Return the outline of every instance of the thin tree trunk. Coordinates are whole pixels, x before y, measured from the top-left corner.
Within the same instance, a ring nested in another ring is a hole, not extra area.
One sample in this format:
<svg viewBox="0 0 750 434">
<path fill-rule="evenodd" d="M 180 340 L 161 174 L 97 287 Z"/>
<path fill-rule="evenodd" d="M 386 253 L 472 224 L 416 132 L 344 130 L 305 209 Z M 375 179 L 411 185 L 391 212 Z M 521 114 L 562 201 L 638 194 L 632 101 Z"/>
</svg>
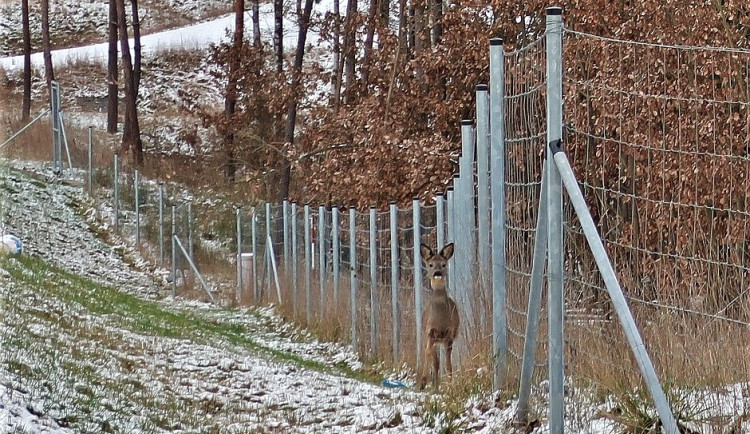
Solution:
<svg viewBox="0 0 750 434">
<path fill-rule="evenodd" d="M 346 86 L 344 97 L 346 103 L 350 104 L 353 98 L 356 84 L 355 73 L 355 64 L 356 60 L 355 51 L 356 40 L 355 29 L 355 23 L 358 7 L 357 0 L 347 0 L 346 19 L 344 30 L 344 43 L 343 49 L 344 59 L 339 76 L 343 75 Z"/>
<path fill-rule="evenodd" d="M 224 147 L 227 159 L 225 165 L 225 176 L 228 181 L 234 181 L 235 177 L 237 164 L 234 147 L 234 134 L 232 122 L 236 108 L 237 96 L 237 83 L 240 70 L 244 30 L 244 12 L 245 4 L 244 0 L 234 0 L 235 18 L 235 28 L 233 36 L 233 43 L 230 55 L 228 81 L 226 89 L 224 113 L 226 117 L 226 132 L 224 138 Z"/>
<path fill-rule="evenodd" d="M 136 100 L 139 93 L 141 75 L 141 67 L 142 61 L 141 59 L 142 49 L 140 37 L 140 26 L 137 0 L 131 0 L 133 34 L 134 44 L 133 75 L 135 95 L 136 95 Z"/>
<path fill-rule="evenodd" d="M 261 47 L 262 42 L 261 39 L 260 27 L 259 10 L 259 0 L 251 0 L 252 4 L 252 8 L 253 36 L 253 46 L 257 47 Z"/>
<path fill-rule="evenodd" d="M 380 15 L 381 25 L 384 28 L 388 28 L 389 24 L 390 12 L 390 0 L 378 0 L 378 6 Z"/>
<path fill-rule="evenodd" d="M 332 74 L 331 82 L 332 88 L 332 105 L 335 113 L 339 111 L 341 88 L 341 75 L 339 74 L 341 61 L 341 50 L 340 41 L 341 25 L 340 4 L 340 0 L 333 0 L 333 7 L 334 24 L 333 35 L 333 68 L 334 74 Z"/>
<path fill-rule="evenodd" d="M 428 18 L 426 4 L 425 2 L 430 0 L 416 0 L 414 6 L 415 37 L 414 46 L 414 53 L 417 55 L 429 47 Z"/>
<path fill-rule="evenodd" d="M 130 53 L 124 0 L 117 0 L 118 23 L 123 64 L 125 87 L 125 101 L 126 105 L 125 124 L 122 142 L 122 151 L 132 150 L 133 158 L 135 166 L 142 166 L 143 162 L 143 156 L 142 149 L 138 145 L 140 135 L 137 112 L 137 98 L 135 86 L 135 78 L 133 72 L 133 65 Z"/>
<path fill-rule="evenodd" d="M 378 20 L 378 4 L 377 0 L 371 0 L 368 15 L 366 30 L 366 38 L 364 44 L 363 56 L 361 72 L 361 78 L 362 88 L 365 92 L 369 83 L 369 78 L 370 66 L 374 41 L 375 28 Z"/>
<path fill-rule="evenodd" d="M 50 45 L 49 22 L 49 0 L 42 0 L 41 3 L 42 25 L 42 38 L 43 54 L 45 69 L 45 77 L 48 88 L 51 86 L 51 82 L 55 80 L 51 56 Z"/>
<path fill-rule="evenodd" d="M 442 0 L 431 0 L 432 24 L 432 42 L 433 46 L 439 45 L 442 39 L 443 31 L 442 21 L 443 13 L 443 4 Z"/>
<path fill-rule="evenodd" d="M 305 0 L 305 6 L 299 21 L 299 29 L 296 53 L 292 73 L 292 97 L 288 109 L 285 139 L 286 143 L 293 144 L 295 131 L 298 101 L 301 93 L 297 91 L 301 86 L 302 67 L 304 56 L 304 49 L 314 0 Z M 291 176 L 291 168 L 290 163 L 286 158 L 282 158 L 282 173 L 280 201 L 287 199 L 289 195 Z"/>
<path fill-rule="evenodd" d="M 387 124 L 389 118 L 392 96 L 396 81 L 396 76 L 399 69 L 401 54 L 406 43 L 406 32 L 407 34 L 405 15 L 404 11 L 406 6 L 406 0 L 399 0 L 399 14 L 400 16 L 398 34 L 398 40 L 396 52 L 394 56 L 394 60 L 390 78 L 385 107 L 385 112 L 384 117 Z"/>
<path fill-rule="evenodd" d="M 274 0 L 274 18 L 275 22 L 274 33 L 274 45 L 276 56 L 276 66 L 277 72 L 283 72 L 283 0 Z"/>
<path fill-rule="evenodd" d="M 30 60 L 31 52 L 29 15 L 29 4 L 28 0 L 22 0 L 22 20 L 24 63 L 23 78 L 24 84 L 23 89 L 22 120 L 25 121 L 29 120 L 30 116 L 31 100 L 31 64 Z"/>
<path fill-rule="evenodd" d="M 117 133 L 119 103 L 118 82 L 119 77 L 118 66 L 118 51 L 117 47 L 118 41 L 118 21 L 116 0 L 109 0 L 108 52 L 108 62 L 107 66 L 108 82 L 108 100 L 107 123 L 107 133 Z"/>
</svg>

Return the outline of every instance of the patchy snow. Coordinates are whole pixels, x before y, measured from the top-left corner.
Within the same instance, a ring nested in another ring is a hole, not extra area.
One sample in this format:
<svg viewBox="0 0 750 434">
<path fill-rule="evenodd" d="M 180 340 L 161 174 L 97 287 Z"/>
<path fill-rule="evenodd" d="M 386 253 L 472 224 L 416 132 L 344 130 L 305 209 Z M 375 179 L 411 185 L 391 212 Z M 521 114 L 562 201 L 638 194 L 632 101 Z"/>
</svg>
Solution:
<svg viewBox="0 0 750 434">
<path fill-rule="evenodd" d="M 234 31 L 234 14 L 229 14 L 206 22 L 146 35 L 141 38 L 143 57 L 152 56 L 162 51 L 177 50 L 203 49 L 212 44 L 216 44 L 228 40 L 228 36 Z M 106 63 L 109 45 L 105 42 L 91 45 L 55 50 L 51 51 L 53 66 L 60 67 L 79 62 L 97 62 Z M 284 44 L 286 51 L 295 50 L 297 42 L 296 21 L 289 2 L 286 6 L 284 25 Z M 260 23 L 263 40 L 271 41 L 274 27 L 272 3 L 261 3 L 260 8 Z M 23 68 L 23 55 L 0 57 L 0 67 L 9 71 Z M 43 52 L 31 54 L 32 68 L 43 68 Z M 246 37 L 250 37 L 252 30 L 252 13 L 248 10 L 244 16 Z M 318 47 L 320 38 L 314 30 L 307 35 L 307 46 Z M 325 4 L 317 6 L 315 14 L 325 14 Z M 130 38 L 131 54 L 134 40 Z"/>
<path fill-rule="evenodd" d="M 408 388 L 388 388 L 346 377 L 337 367 L 345 366 L 354 371 L 363 368 L 358 356 L 347 346 L 316 341 L 309 333 L 283 321 L 271 307 L 227 309 L 192 300 L 172 299 L 166 279 L 168 272 L 146 262 L 126 241 L 113 236 L 114 245 L 102 242 L 94 233 L 110 228 L 111 211 L 105 203 L 96 203 L 83 193 L 80 174 L 57 180 L 47 165 L 16 161 L 9 163 L 27 174 L 0 168 L 0 182 L 3 186 L 0 226 L 23 239 L 27 252 L 61 268 L 145 300 L 151 300 L 167 312 L 240 328 L 258 346 L 330 367 L 330 371 L 319 371 L 273 357 L 268 353 L 217 338 L 168 337 L 122 326 L 129 320 L 115 313 L 103 315 L 91 313 L 85 307 L 53 298 L 40 299 L 34 290 L 9 279 L 7 270 L 0 274 L 0 297 L 10 301 L 0 327 L 3 342 L 24 336 L 34 344 L 4 352 L 5 358 L 31 372 L 49 372 L 51 381 L 38 381 L 10 371 L 6 362 L 0 366 L 0 432 L 12 431 L 66 433 L 68 424 L 90 432 L 108 427 L 118 432 L 164 432 L 221 427 L 224 432 L 282 431 L 287 432 L 433 432 L 440 427 L 459 426 L 466 432 L 492 433 L 507 430 L 516 410 L 515 401 L 499 401 L 496 394 L 474 397 L 466 403 L 464 413 L 449 421 L 444 414 L 435 414 L 432 421 L 424 420 L 423 401 L 429 396 Z M 615 408 L 613 401 L 586 403 L 576 390 L 577 402 L 567 402 L 566 432 L 590 434 L 620 432 L 613 421 L 603 416 Z M 701 411 L 706 418 L 748 411 L 750 385 L 737 384 L 726 388 L 710 400 L 717 403 Z M 167 417 L 164 426 L 153 425 L 152 406 L 158 408 L 172 402 L 191 407 L 189 414 Z M 61 367 L 78 364 L 93 377 L 115 382 L 123 390 L 114 394 L 104 385 L 71 375 Z M 75 404 L 91 394 L 101 401 L 98 413 L 83 422 Z M 692 392 L 687 395 L 697 403 L 691 407 L 698 409 L 707 396 Z M 739 432 L 750 433 L 750 422 L 738 419 Z M 534 392 L 536 403 L 545 398 L 544 384 Z M 688 425 L 702 433 L 710 427 L 694 422 Z M 549 432 L 545 421 L 536 432 Z M 75 348 L 73 353 L 55 349 L 60 347 Z"/>
</svg>

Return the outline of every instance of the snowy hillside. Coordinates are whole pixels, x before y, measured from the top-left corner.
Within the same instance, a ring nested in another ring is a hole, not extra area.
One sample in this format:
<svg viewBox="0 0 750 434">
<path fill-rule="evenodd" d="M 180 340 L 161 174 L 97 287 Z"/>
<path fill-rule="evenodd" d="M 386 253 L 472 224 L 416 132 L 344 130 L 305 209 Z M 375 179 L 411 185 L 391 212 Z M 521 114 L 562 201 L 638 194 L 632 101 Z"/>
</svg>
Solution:
<svg viewBox="0 0 750 434">
<path fill-rule="evenodd" d="M 36 174 L 2 168 L 2 224 L 24 240 L 25 256 L 0 261 L 0 296 L 5 307 L 0 333 L 4 358 L 0 370 L 0 432 L 191 432 L 219 429 L 223 432 L 428 432 L 419 409 L 425 395 L 405 389 L 390 389 L 358 379 L 360 363 L 347 347 L 311 341 L 307 334 L 281 322 L 271 309 L 229 310 L 187 300 L 171 301 L 164 278 L 166 270 L 155 268 L 139 258 L 138 253 L 128 247 L 107 245 L 96 237 L 97 225 L 93 218 L 107 211 L 97 210 L 74 181 L 56 182 L 46 170 L 20 163 Z M 480 432 L 495 432 L 512 413 L 487 406 L 483 413 L 467 414 L 466 425 Z"/>
</svg>

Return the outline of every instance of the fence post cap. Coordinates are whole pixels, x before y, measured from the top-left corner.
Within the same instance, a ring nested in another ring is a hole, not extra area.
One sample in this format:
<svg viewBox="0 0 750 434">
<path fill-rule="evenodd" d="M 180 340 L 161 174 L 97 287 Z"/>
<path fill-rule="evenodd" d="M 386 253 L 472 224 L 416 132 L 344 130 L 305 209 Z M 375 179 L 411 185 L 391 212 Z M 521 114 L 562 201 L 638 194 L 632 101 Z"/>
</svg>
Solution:
<svg viewBox="0 0 750 434">
<path fill-rule="evenodd" d="M 500 46 L 504 44 L 503 38 L 499 37 L 495 37 L 490 39 L 490 46 Z"/>
<path fill-rule="evenodd" d="M 546 14 L 549 16 L 555 16 L 562 15 L 562 8 L 558 6 L 554 6 L 552 7 L 548 7 L 546 10 Z"/>
</svg>

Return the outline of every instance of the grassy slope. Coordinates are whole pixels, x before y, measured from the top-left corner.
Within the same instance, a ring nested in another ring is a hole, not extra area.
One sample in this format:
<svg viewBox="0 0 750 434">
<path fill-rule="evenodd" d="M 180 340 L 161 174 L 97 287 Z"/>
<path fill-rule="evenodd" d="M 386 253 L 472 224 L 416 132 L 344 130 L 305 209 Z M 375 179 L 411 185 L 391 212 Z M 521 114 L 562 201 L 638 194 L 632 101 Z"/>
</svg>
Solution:
<svg viewBox="0 0 750 434">
<path fill-rule="evenodd" d="M 190 405 L 164 399 L 153 386 L 134 381 L 116 381 L 135 368 L 129 355 L 138 350 L 138 340 L 151 338 L 189 341 L 222 348 L 235 347 L 320 371 L 332 371 L 330 367 L 259 345 L 249 337 L 254 331 L 241 326 L 183 312 L 178 314 L 155 302 L 146 301 L 74 275 L 32 257 L 0 259 L 0 266 L 8 272 L 6 289 L 2 289 L 3 319 L 3 369 L 11 373 L 10 383 L 14 389 L 28 391 L 33 412 L 50 415 L 61 424 L 85 430 L 107 431 L 116 425 L 116 431 L 130 428 L 145 429 L 168 429 L 176 423 L 189 423 L 198 416 Z M 144 405 L 151 409 L 148 416 L 138 416 L 136 409 Z"/>
</svg>

